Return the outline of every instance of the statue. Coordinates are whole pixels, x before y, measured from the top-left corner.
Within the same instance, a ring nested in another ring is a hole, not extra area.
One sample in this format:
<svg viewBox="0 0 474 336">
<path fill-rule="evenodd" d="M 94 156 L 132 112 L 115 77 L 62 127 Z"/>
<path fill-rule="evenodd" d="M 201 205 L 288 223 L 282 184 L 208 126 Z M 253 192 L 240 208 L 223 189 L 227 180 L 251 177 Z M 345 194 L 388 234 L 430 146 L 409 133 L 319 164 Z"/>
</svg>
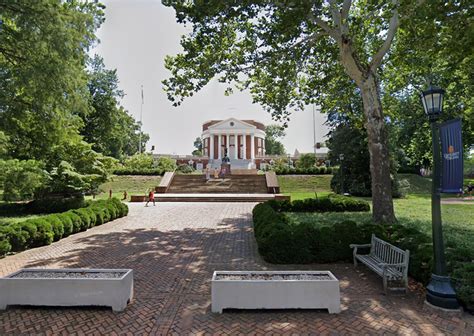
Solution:
<svg viewBox="0 0 474 336">
<path fill-rule="evenodd" d="M 222 160 L 222 163 L 229 163 L 230 161 L 230 159 L 227 154 L 227 148 L 225 148 L 224 151 L 224 156 Z"/>
</svg>

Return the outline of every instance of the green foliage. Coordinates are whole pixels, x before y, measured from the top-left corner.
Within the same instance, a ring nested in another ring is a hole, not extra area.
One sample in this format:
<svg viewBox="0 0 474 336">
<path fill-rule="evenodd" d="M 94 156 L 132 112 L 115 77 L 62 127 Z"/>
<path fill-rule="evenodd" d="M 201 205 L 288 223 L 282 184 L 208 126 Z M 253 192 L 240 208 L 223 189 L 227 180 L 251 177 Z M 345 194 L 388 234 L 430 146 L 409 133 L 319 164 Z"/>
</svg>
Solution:
<svg viewBox="0 0 474 336">
<path fill-rule="evenodd" d="M 286 135 L 283 127 L 279 125 L 275 124 L 273 125 L 267 125 L 265 128 L 266 137 L 265 138 L 265 150 L 267 155 L 285 155 L 285 150 L 284 145 L 279 140 Z"/>
<path fill-rule="evenodd" d="M 12 247 L 10 243 L 7 238 L 3 235 L 0 235 L 0 257 L 5 255 L 9 252 L 10 252 Z"/>
<path fill-rule="evenodd" d="M 115 218 L 126 216 L 128 213 L 128 206 L 117 199 L 113 198 L 89 203 L 86 208 L 83 208 L 32 219 L 25 220 L 21 222 L 10 224 L 0 224 L 0 247 L 5 251 L 21 251 L 31 247 L 36 247 L 46 245 L 77 232 L 84 231 L 95 225 L 99 225 Z M 3 243 L 4 239 L 8 243 Z"/>
<path fill-rule="evenodd" d="M 151 154 L 141 153 L 142 154 L 138 153 L 125 159 L 124 163 L 124 167 L 125 169 L 136 170 L 146 170 L 154 168 L 153 166 L 154 160 L 153 162 L 153 157 Z"/>
<path fill-rule="evenodd" d="M 81 132 L 87 142 L 93 144 L 93 149 L 101 153 L 120 159 L 125 156 L 135 154 L 138 150 L 140 126 L 127 112 L 123 107 L 119 106 L 119 101 L 123 98 L 124 94 L 118 87 L 119 82 L 116 70 L 106 70 L 103 60 L 100 56 L 95 55 L 89 63 L 88 82 L 87 86 L 89 91 L 91 108 L 88 114 L 81 115 L 84 125 Z M 142 133 L 142 148 L 144 148 L 149 138 L 148 134 Z"/>
<path fill-rule="evenodd" d="M 74 229 L 73 224 L 73 222 L 69 215 L 66 213 L 61 213 L 56 215 L 59 219 L 63 225 L 64 230 L 63 237 L 66 237 L 72 234 Z"/>
<path fill-rule="evenodd" d="M 315 154 L 308 153 L 306 154 L 302 154 L 296 162 L 296 167 L 299 168 L 308 169 L 314 167 L 316 163 L 316 159 L 314 155 Z"/>
<path fill-rule="evenodd" d="M 176 161 L 170 158 L 166 157 L 160 157 L 155 163 L 155 169 L 160 169 L 164 171 L 174 171 L 176 168 Z"/>
<path fill-rule="evenodd" d="M 32 225 L 36 227 L 36 233 L 30 236 L 30 241 L 28 247 L 40 247 L 38 246 L 48 245 L 52 243 L 54 239 L 54 233 L 52 229 L 52 225 L 44 219 L 40 218 L 36 219 L 27 220 L 28 224 Z"/>
<path fill-rule="evenodd" d="M 192 153 L 193 156 L 202 156 L 203 148 L 202 139 L 199 137 L 197 137 L 194 142 L 193 145 L 195 149 Z"/>
<path fill-rule="evenodd" d="M 58 241 L 59 240 L 63 237 L 64 233 L 64 226 L 60 218 L 56 215 L 50 215 L 43 218 L 41 219 L 43 219 L 51 224 L 52 230 L 54 234 L 54 241 Z"/>
<path fill-rule="evenodd" d="M 177 172 L 184 174 L 189 174 L 193 172 L 194 172 L 194 168 L 191 166 L 187 164 L 180 164 L 176 169 Z"/>
<path fill-rule="evenodd" d="M 314 166 L 307 168 L 297 167 L 297 168 L 285 166 L 281 166 L 274 169 L 275 173 L 278 175 L 318 175 L 333 174 L 336 170 L 331 167 L 314 167 Z"/>
<path fill-rule="evenodd" d="M 162 176 L 166 171 L 160 168 L 161 169 L 138 169 L 118 168 L 120 169 L 115 169 L 112 174 L 119 175 L 138 175 L 157 176 Z"/>
<path fill-rule="evenodd" d="M 91 213 L 87 210 L 83 208 L 81 209 L 72 210 L 72 214 L 73 213 L 79 216 L 81 220 L 81 230 L 84 231 L 93 226 L 93 224 L 91 227 Z M 95 220 L 95 215 L 94 218 Z"/>
<path fill-rule="evenodd" d="M 43 187 L 47 180 L 47 174 L 42 163 L 34 160 L 23 160 L 13 159 L 11 160 L 0 160 L 0 181 L 1 189 L 3 189 L 3 200 L 8 201 L 29 200 L 33 199 L 34 194 L 37 189 Z"/>
<path fill-rule="evenodd" d="M 337 125 L 330 133 L 329 139 L 327 143 L 330 150 L 328 158 L 333 163 L 339 163 L 339 169 L 335 171 L 331 183 L 331 189 L 337 193 L 348 193 L 355 196 L 370 197 L 372 194 L 371 186 L 370 159 L 367 142 L 367 136 L 365 132 L 357 127 L 355 123 L 344 122 Z M 391 164 L 392 168 L 392 193 L 393 197 L 402 197 L 401 187 L 396 172 L 396 164 L 394 160 Z M 344 160 L 340 159 L 339 154 L 344 155 Z"/>
<path fill-rule="evenodd" d="M 0 36 L 0 70 L 0 110 L 2 114 L 0 121 L 0 128 L 9 138 L 8 155 L 14 158 L 39 160 L 49 157 L 57 145 L 77 133 L 80 123 L 75 113 L 87 113 L 89 106 L 86 91 L 86 77 L 84 73 L 84 65 L 88 56 L 87 51 L 94 43 L 96 39 L 94 33 L 103 20 L 103 6 L 97 2 L 37 0 L 28 2 L 2 1 L 2 32 Z"/>
</svg>

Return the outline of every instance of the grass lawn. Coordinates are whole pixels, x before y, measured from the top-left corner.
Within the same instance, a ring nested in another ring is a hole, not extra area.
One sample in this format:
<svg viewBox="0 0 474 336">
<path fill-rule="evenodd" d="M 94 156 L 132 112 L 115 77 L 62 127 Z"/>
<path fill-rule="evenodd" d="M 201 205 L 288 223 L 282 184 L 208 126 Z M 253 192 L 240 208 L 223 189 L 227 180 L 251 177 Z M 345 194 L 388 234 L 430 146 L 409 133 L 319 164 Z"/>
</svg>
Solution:
<svg viewBox="0 0 474 336">
<path fill-rule="evenodd" d="M 148 191 L 152 188 L 156 187 L 159 183 L 161 178 L 160 176 L 143 176 L 121 175 L 113 176 L 105 183 L 100 186 L 100 193 L 95 197 L 98 199 L 109 198 L 109 190 L 112 190 L 112 195 L 122 200 L 123 196 L 123 192 L 127 190 L 129 200 L 131 195 L 146 195 Z M 88 196 L 87 199 L 91 199 L 93 197 Z"/>
<path fill-rule="evenodd" d="M 330 184 L 331 179 L 333 175 L 279 175 L 278 179 L 280 186 L 280 190 L 283 194 L 287 195 L 291 195 L 292 200 L 308 198 L 314 198 L 316 192 L 318 196 L 324 196 L 331 193 Z"/>
</svg>

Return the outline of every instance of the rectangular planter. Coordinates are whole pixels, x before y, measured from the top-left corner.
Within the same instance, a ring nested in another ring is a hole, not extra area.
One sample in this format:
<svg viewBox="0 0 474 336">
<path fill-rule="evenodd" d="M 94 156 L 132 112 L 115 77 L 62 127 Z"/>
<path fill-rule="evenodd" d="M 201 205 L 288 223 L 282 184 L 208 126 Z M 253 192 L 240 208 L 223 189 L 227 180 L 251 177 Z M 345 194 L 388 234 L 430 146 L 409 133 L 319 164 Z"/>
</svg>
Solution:
<svg viewBox="0 0 474 336">
<path fill-rule="evenodd" d="M 8 305 L 60 306 L 110 306 L 115 311 L 123 311 L 133 297 L 133 270 L 129 269 L 22 269 L 18 271 L 0 279 L 0 309 L 5 310 Z"/>
<path fill-rule="evenodd" d="M 338 280 L 330 271 L 215 271 L 213 275 L 211 292 L 212 300 L 212 312 L 221 313 L 225 308 L 246 309 L 327 309 L 331 314 L 340 312 L 340 293 Z"/>
</svg>

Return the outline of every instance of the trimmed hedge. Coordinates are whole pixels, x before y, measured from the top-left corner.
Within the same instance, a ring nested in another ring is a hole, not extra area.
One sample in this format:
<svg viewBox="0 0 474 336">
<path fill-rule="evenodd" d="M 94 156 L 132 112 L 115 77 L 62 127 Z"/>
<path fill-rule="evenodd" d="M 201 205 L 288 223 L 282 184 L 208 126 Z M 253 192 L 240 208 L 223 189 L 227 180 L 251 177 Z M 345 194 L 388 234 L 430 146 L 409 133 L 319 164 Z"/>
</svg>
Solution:
<svg viewBox="0 0 474 336">
<path fill-rule="evenodd" d="M 301 200 L 289 201 L 281 201 L 271 200 L 267 202 L 273 209 L 279 212 L 347 212 L 366 212 L 370 211 L 370 206 L 368 202 L 345 196 L 335 194 L 331 194 L 326 197 L 318 198 L 310 198 Z"/>
<path fill-rule="evenodd" d="M 350 209 L 348 197 L 338 196 L 337 198 L 329 196 L 329 201 L 306 200 L 302 202 L 296 201 L 292 202 L 270 201 L 256 205 L 253 210 L 254 232 L 259 252 L 267 262 L 281 264 L 352 262 L 352 252 L 348 244 L 369 244 L 372 234 L 404 250 L 410 250 L 409 275 L 416 280 L 425 284 L 429 282 L 433 267 L 433 250 L 431 237 L 415 228 L 399 224 L 388 226 L 375 225 L 367 222 L 358 224 L 353 221 L 345 221 L 329 226 L 318 226 L 311 223 L 293 224 L 283 212 L 303 211 L 314 212 L 348 211 L 338 204 L 346 202 L 345 208 Z M 469 310 L 474 311 L 474 256 L 474 252 L 458 247 L 448 248 L 446 253 L 448 268 L 452 277 L 459 301 Z M 361 211 L 366 211 L 362 205 L 353 206 Z M 326 202 L 333 203 L 330 207 Z"/>
<path fill-rule="evenodd" d="M 49 196 L 42 199 L 34 200 L 27 203 L 8 203 L 0 204 L 0 216 L 17 216 L 20 214 L 34 214 L 57 213 L 64 212 L 68 210 L 80 208 L 85 206 L 85 201 L 83 195 L 71 197 L 55 196 Z"/>
<path fill-rule="evenodd" d="M 328 167 L 314 167 L 306 168 L 284 167 L 279 167 L 274 169 L 275 173 L 278 175 L 324 175 L 328 174 L 329 175 L 334 173 L 337 169 L 338 168 Z"/>
<path fill-rule="evenodd" d="M 113 174 L 118 175 L 153 175 L 161 176 L 165 173 L 165 169 L 134 169 L 120 168 L 113 171 Z"/>
<path fill-rule="evenodd" d="M 340 204 L 344 201 L 338 198 L 332 204 L 333 198 L 329 197 L 318 202 L 318 199 L 302 204 L 310 204 L 308 208 L 303 209 L 298 201 L 290 202 L 270 201 L 256 205 L 253 212 L 254 231 L 260 253 L 267 262 L 282 264 L 289 263 L 325 263 L 351 259 L 352 253 L 348 244 L 355 243 L 366 243 L 370 237 L 373 229 L 377 229 L 381 226 L 375 226 L 361 230 L 357 230 L 357 224 L 349 220 L 330 227 L 318 228 L 311 224 L 292 225 L 282 211 L 291 211 L 293 204 L 297 202 L 296 208 L 300 211 L 316 211 L 320 212 L 339 211 L 344 211 Z M 365 206 L 359 205 L 353 211 L 369 211 Z M 344 209 L 351 209 L 347 205 Z"/>
<path fill-rule="evenodd" d="M 93 226 L 102 224 L 113 219 L 128 215 L 128 206 L 117 199 L 113 198 L 108 200 L 103 200 L 92 202 L 87 202 L 87 207 L 68 211 L 63 213 L 53 214 L 39 218 L 25 220 L 25 221 L 9 225 L 0 226 L 0 257 L 11 251 L 21 251 L 33 247 L 48 245 L 55 241 L 68 236 L 73 233 L 84 231 Z"/>
</svg>

